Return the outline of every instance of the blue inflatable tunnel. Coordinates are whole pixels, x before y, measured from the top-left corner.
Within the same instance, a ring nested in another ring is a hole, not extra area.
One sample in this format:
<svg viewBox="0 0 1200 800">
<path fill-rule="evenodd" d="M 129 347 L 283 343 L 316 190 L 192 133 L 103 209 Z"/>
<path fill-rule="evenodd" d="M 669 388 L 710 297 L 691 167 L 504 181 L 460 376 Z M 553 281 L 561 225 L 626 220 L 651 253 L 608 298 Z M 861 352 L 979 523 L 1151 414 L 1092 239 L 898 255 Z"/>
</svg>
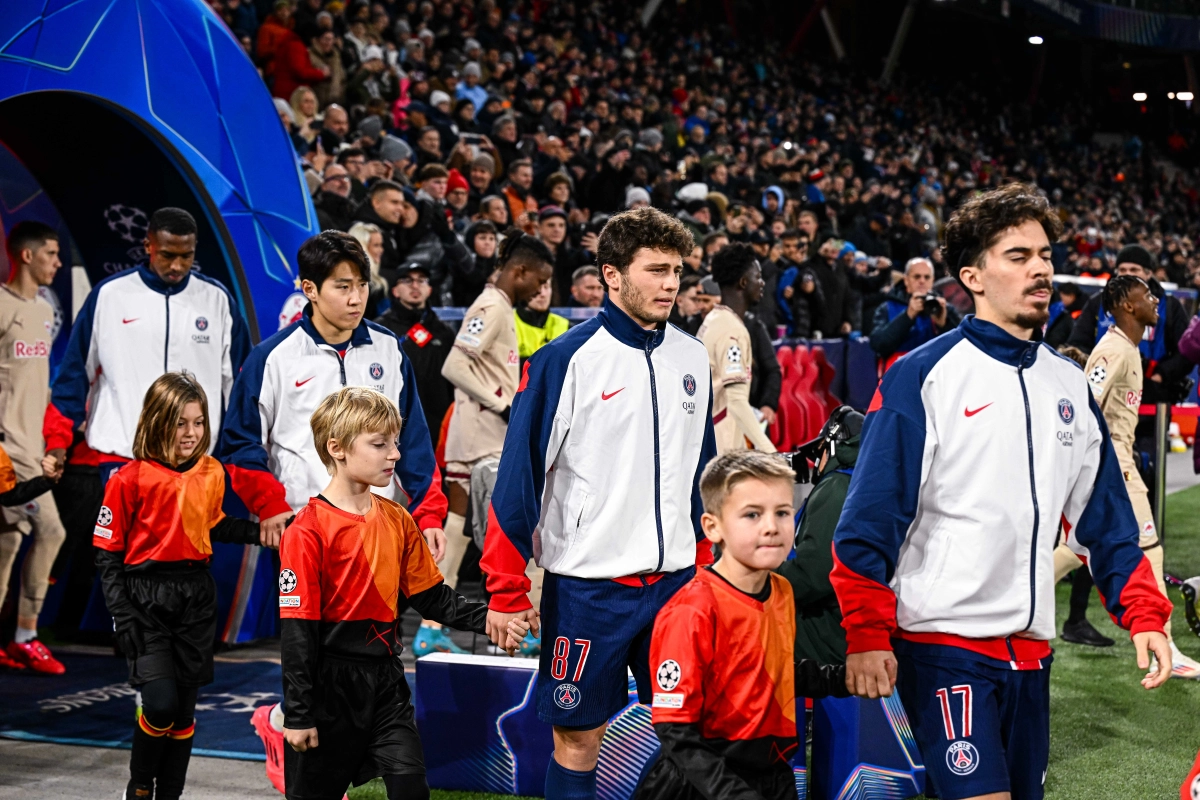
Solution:
<svg viewBox="0 0 1200 800">
<path fill-rule="evenodd" d="M 50 295 L 63 312 L 54 350 L 59 353 L 69 334 L 71 320 L 89 286 L 140 261 L 147 216 L 161 206 L 189 209 L 199 224 L 197 269 L 225 283 L 237 301 L 256 341 L 273 333 L 297 313 L 295 255 L 301 243 L 319 229 L 295 153 L 259 74 L 227 27 L 201 0 L 39 0 L 35 2 L 5 2 L 0 17 L 0 221 L 5 232 L 26 218 L 54 224 L 63 240 L 64 265 Z M 220 589 L 222 638 L 234 643 L 274 632 L 272 555 L 257 549 L 222 546 L 213 563 Z"/>
</svg>

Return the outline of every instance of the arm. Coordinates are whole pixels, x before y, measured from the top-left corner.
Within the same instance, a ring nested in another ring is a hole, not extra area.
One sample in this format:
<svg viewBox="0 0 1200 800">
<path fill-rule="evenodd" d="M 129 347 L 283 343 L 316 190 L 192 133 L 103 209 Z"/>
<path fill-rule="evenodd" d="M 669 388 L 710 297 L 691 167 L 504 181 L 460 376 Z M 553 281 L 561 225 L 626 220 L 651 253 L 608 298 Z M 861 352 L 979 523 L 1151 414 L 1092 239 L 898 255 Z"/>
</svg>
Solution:
<svg viewBox="0 0 1200 800">
<path fill-rule="evenodd" d="M 920 392 L 924 365 L 908 364 L 905 358 L 887 372 L 869 407 L 856 468 L 833 540 L 834 565 L 830 578 L 842 612 L 849 654 L 891 650 L 890 639 L 896 627 L 896 599 L 890 584 L 902 544 L 915 517 L 928 435 Z"/>
<path fill-rule="evenodd" d="M 403 385 L 398 401 L 403 423 L 399 439 L 399 448 L 402 456 L 395 473 L 410 501 L 410 512 L 421 530 L 441 527 L 448 509 L 448 502 L 440 487 L 440 475 L 424 412 L 417 391 L 417 383 L 410 360 L 404 355 L 398 339 L 395 346 L 401 349 Z"/>
<path fill-rule="evenodd" d="M 881 358 L 887 358 L 897 351 L 909 335 L 915 321 L 906 313 L 900 314 L 891 320 L 887 320 L 888 307 L 886 301 L 876 309 L 875 321 L 876 325 L 869 338 L 870 348 Z"/>
<path fill-rule="evenodd" d="M 136 658 L 142 650 L 140 616 L 130 600 L 125 582 L 124 560 L 127 534 L 137 507 L 135 492 L 130 480 L 130 470 L 124 468 L 113 475 L 106 486 L 100 519 L 94 529 L 93 543 L 96 548 L 95 560 L 106 605 L 113 620 L 114 630 L 123 653 L 129 658 Z M 106 526 L 99 523 L 109 516 Z"/>
<path fill-rule="evenodd" d="M 822 664 L 812 659 L 800 659 L 795 664 L 795 694 L 800 697 L 819 698 L 832 696 L 842 698 L 850 696 L 846 686 L 844 664 Z"/>
<path fill-rule="evenodd" d="M 422 618 L 436 621 L 455 629 L 482 633 L 486 632 L 487 603 L 479 601 L 469 601 L 443 582 L 439 582 L 436 586 L 417 593 L 409 597 L 409 605 L 421 614 Z"/>
<path fill-rule="evenodd" d="M 46 411 L 43 427 L 47 450 L 65 450 L 71 446 L 74 433 L 87 419 L 87 402 L 91 387 L 98 373 L 93 329 L 99 286 L 88 295 L 74 322 L 66 350 L 51 387 L 51 401 Z"/>
<path fill-rule="evenodd" d="M 291 513 L 284 486 L 270 471 L 267 447 L 270 425 L 274 415 L 272 391 L 264 383 L 267 353 L 266 348 L 256 348 L 248 357 L 234 383 L 222 427 L 218 448 L 218 457 L 229 473 L 231 486 L 250 512 L 263 519 Z"/>
<path fill-rule="evenodd" d="M 291 570 L 297 582 L 293 591 L 279 594 L 279 613 L 281 620 L 281 661 L 286 728 L 296 730 L 316 727 L 314 685 L 320 649 L 320 624 L 322 603 L 320 566 L 322 562 L 322 550 L 319 536 L 300 525 L 292 525 L 283 538 L 280 551 L 281 570 Z"/>
<path fill-rule="evenodd" d="M 1142 483 L 1134 458 L 1135 442 L 1135 432 L 1142 393 L 1142 380 L 1132 378 L 1131 369 L 1141 372 L 1140 353 L 1133 352 L 1128 359 L 1117 361 L 1106 359 L 1104 376 L 1101 381 L 1098 371 L 1093 371 L 1099 359 L 1089 359 L 1086 372 L 1089 377 L 1089 385 L 1104 420 L 1109 429 L 1112 445 L 1121 472 L 1125 480 Z"/>
<path fill-rule="evenodd" d="M 1089 355 L 1096 345 L 1096 339 L 1098 310 L 1100 306 L 1099 292 L 1086 302 L 1084 308 L 1075 320 L 1071 333 L 1066 344 L 1076 347 Z"/>
<path fill-rule="evenodd" d="M 248 520 L 224 516 L 220 521 L 210 528 L 209 532 L 210 540 L 214 542 L 221 542 L 233 544 L 260 544 L 260 527 L 259 523 Z"/>
<path fill-rule="evenodd" d="M 0 494 L 0 506 L 10 507 L 23 505 L 49 491 L 53 488 L 55 482 L 44 476 L 39 476 L 32 479 L 18 483 L 10 490 Z"/>
<path fill-rule="evenodd" d="M 1155 374 L 1161 375 L 1165 382 L 1172 383 L 1185 377 L 1192 369 L 1193 365 L 1180 351 L 1180 343 L 1189 323 L 1187 314 L 1177 299 L 1172 297 L 1167 300 L 1166 308 L 1167 312 L 1162 335 L 1166 336 L 1166 356 L 1156 365 Z"/>
<path fill-rule="evenodd" d="M 725 386 L 729 412 L 746 438 L 750 440 L 755 449 L 770 453 L 776 452 L 776 449 L 760 426 L 749 399 L 749 383 L 739 382 Z"/>
<path fill-rule="evenodd" d="M 700 568 L 712 564 L 714 560 L 712 545 L 703 532 L 701 518 L 704 512 L 703 501 L 700 490 L 700 480 L 705 468 L 717 455 L 714 426 L 712 420 L 712 400 L 713 394 L 710 374 L 705 430 L 700 456 L 694 473 L 691 500 L 691 516 L 696 538 L 696 567 Z"/>
<path fill-rule="evenodd" d="M 463 325 L 455 339 L 454 345 L 442 366 L 442 376 L 484 408 L 500 414 L 507 406 L 495 394 L 495 389 L 481 381 L 472 368 L 473 363 L 482 357 L 498 335 L 503 322 L 493 308 L 486 306 L 482 308 L 474 307 L 468 310 Z M 482 326 L 474 331 L 468 331 L 468 325 L 477 323 Z"/>
<path fill-rule="evenodd" d="M 570 427 L 569 419 L 558 414 L 557 406 L 566 378 L 567 362 L 550 348 L 541 348 L 527 363 L 513 405 L 498 472 L 506 478 L 497 482 L 491 501 L 481 567 L 486 576 L 486 588 L 491 596 L 489 606 L 494 612 L 517 613 L 531 608 L 527 595 L 531 585 L 525 574 L 526 565 L 533 553 L 533 533 L 539 521 L 546 474 L 556 458 Z"/>
</svg>

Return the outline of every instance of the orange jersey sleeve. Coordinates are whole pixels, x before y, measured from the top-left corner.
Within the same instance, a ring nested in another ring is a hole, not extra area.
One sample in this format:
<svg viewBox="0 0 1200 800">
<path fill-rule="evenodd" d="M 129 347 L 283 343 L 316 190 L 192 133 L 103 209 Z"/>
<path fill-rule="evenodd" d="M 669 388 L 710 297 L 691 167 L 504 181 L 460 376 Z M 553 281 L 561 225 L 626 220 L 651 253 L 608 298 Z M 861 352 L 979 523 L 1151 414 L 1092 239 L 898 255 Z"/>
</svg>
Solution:
<svg viewBox="0 0 1200 800">
<path fill-rule="evenodd" d="M 322 615 L 322 578 L 321 571 L 323 544 L 320 532 L 315 526 L 318 518 L 311 505 L 301 510 L 293 522 L 283 533 L 280 548 L 281 571 L 279 577 L 279 614 L 281 618 L 313 620 L 320 620 Z"/>
<path fill-rule="evenodd" d="M 9 456 L 4 448 L 0 447 L 0 494 L 10 491 L 16 486 L 17 482 L 14 468 Z"/>
<path fill-rule="evenodd" d="M 411 515 L 402 508 L 397 505 L 389 507 L 403 537 L 402 562 L 400 576 L 400 591 L 406 598 L 433 587 L 444 580 L 434 560 L 423 535 Z"/>
<path fill-rule="evenodd" d="M 657 616 L 652 636 L 650 665 L 653 680 L 652 723 L 700 723 L 706 706 L 704 694 L 709 685 L 707 678 L 713 661 L 716 627 L 716 604 L 711 589 L 702 583 L 693 580 L 675 595 Z"/>
<path fill-rule="evenodd" d="M 138 510 L 137 482 L 138 462 L 129 462 L 111 475 L 105 487 L 104 499 L 93 531 L 93 543 L 95 547 L 112 552 L 121 552 L 126 550 L 129 533 Z"/>
</svg>

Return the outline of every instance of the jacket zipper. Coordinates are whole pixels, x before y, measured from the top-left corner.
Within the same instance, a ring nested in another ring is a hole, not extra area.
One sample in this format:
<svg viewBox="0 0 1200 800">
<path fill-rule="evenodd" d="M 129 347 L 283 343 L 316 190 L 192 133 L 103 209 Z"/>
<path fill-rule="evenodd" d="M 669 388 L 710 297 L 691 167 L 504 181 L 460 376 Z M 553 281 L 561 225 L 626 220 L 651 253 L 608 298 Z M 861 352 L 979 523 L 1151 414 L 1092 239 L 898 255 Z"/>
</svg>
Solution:
<svg viewBox="0 0 1200 800">
<path fill-rule="evenodd" d="M 170 329 L 170 295 L 169 293 L 164 296 L 166 307 L 166 318 L 164 352 L 164 362 L 163 369 L 164 373 L 169 371 L 169 351 Z"/>
<path fill-rule="evenodd" d="M 652 348 L 653 334 L 647 337 L 645 347 L 646 358 L 649 371 L 653 418 L 654 444 L 654 476 L 655 512 L 658 541 L 659 558 L 655 572 L 661 571 L 664 560 L 664 539 L 661 508 L 660 459 L 659 417 L 657 403 L 656 382 L 652 359 Z"/>
<path fill-rule="evenodd" d="M 1036 608 L 1036 575 L 1038 532 L 1040 521 L 1040 514 L 1036 486 L 1030 403 L 1023 374 L 1037 345 L 1033 344 L 1026 351 L 1018 368 L 1018 376 L 1024 401 L 1030 485 L 1034 513 L 1030 554 L 1030 610 L 1028 622 L 1023 630 L 1029 630 L 1034 620 Z"/>
<path fill-rule="evenodd" d="M 340 372 L 340 382 L 342 387 L 347 387 L 347 382 L 344 359 L 345 358 L 343 354 L 334 349 L 335 356 L 338 357 Z"/>
</svg>

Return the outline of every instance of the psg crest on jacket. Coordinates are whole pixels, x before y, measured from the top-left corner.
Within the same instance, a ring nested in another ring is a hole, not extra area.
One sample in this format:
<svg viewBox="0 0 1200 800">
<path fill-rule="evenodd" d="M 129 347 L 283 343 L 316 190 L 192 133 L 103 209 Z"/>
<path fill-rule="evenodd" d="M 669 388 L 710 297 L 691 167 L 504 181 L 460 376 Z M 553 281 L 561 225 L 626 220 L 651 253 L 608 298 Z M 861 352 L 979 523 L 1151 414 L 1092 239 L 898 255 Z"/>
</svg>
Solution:
<svg viewBox="0 0 1200 800">
<path fill-rule="evenodd" d="M 694 376 L 690 374 L 686 374 L 683 378 L 683 386 L 685 393 L 689 396 L 694 396 L 697 388 L 697 384 Z"/>
<path fill-rule="evenodd" d="M 1069 399 L 1063 398 L 1058 401 L 1057 409 L 1059 416 L 1065 424 L 1072 424 L 1075 414 L 1073 405 Z"/>
<path fill-rule="evenodd" d="M 369 368 L 369 373 L 372 379 L 379 380 L 382 378 L 384 371 L 383 366 L 377 362 L 371 364 Z"/>
</svg>

